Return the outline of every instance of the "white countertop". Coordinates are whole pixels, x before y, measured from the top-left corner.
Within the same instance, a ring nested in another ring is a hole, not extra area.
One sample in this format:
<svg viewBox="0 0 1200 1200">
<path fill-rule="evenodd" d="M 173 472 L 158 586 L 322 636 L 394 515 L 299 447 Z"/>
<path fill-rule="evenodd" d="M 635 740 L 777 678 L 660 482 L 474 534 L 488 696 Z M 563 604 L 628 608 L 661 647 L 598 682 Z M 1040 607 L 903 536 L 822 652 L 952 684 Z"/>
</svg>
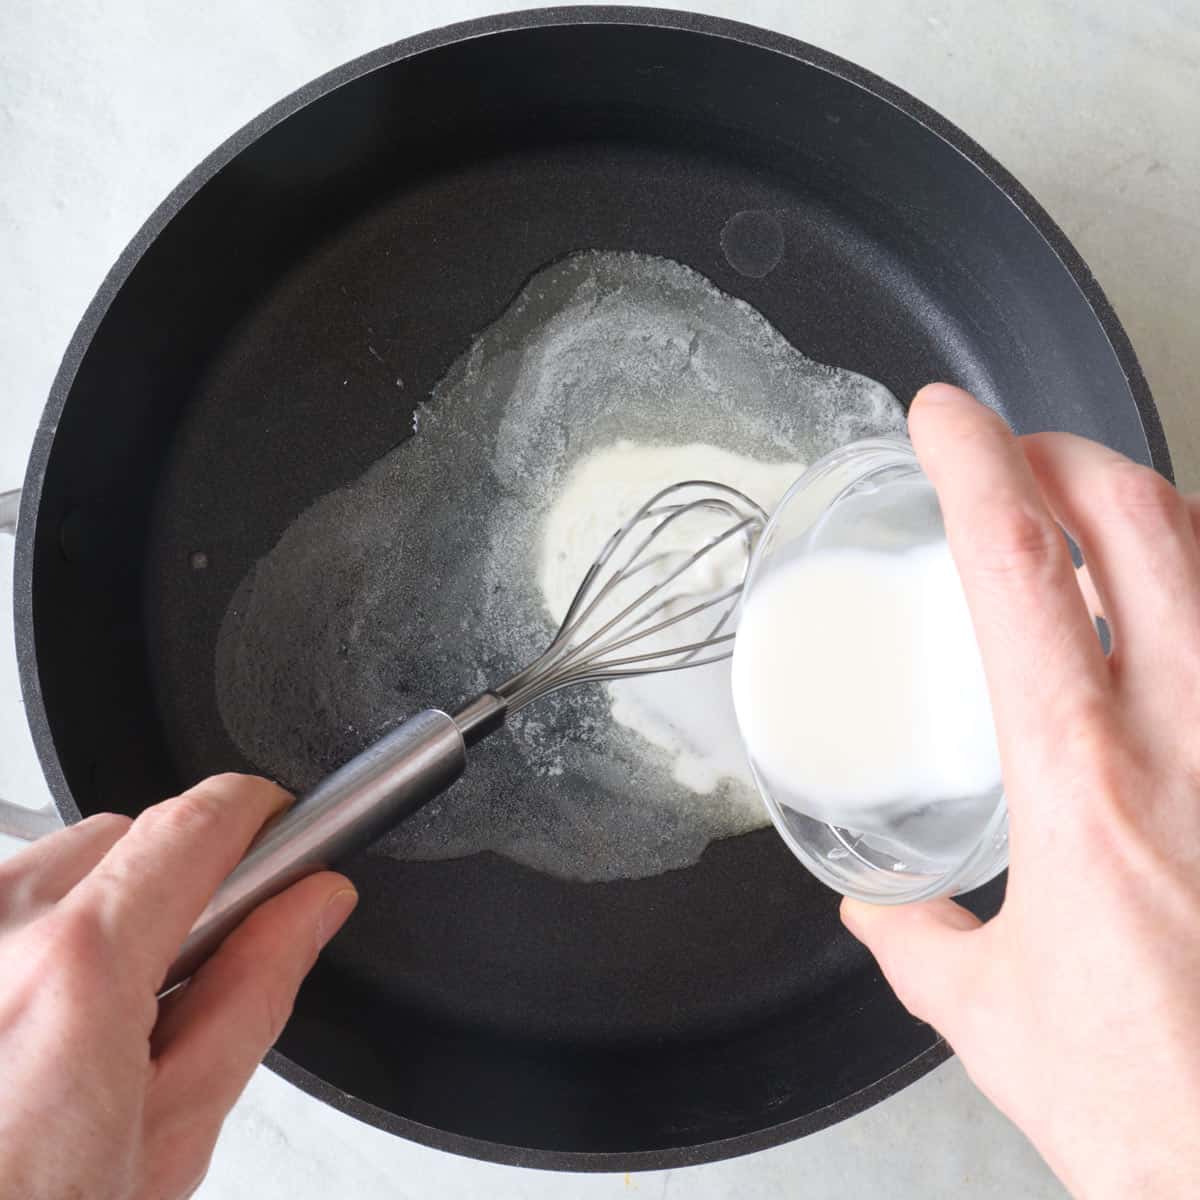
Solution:
<svg viewBox="0 0 1200 1200">
<path fill-rule="evenodd" d="M 0 490 L 19 485 L 32 435 L 59 358 L 101 278 L 141 222 L 182 176 L 232 131 L 291 90 L 349 58 L 422 29 L 515 6 L 483 3 L 296 0 L 210 0 L 199 7 L 69 0 L 47 5 L 10 1 L 0 6 L 0 163 Z M 852 0 L 798 4 L 727 0 L 690 7 L 774 28 L 853 59 L 912 92 L 956 122 L 1014 172 L 1061 224 L 1096 273 L 1133 339 L 1162 414 L 1179 481 L 1200 488 L 1200 420 L 1190 391 L 1200 379 L 1200 203 L 1200 11 L 1191 0 L 1133 6 L 1075 0 L 984 4 L 974 0 Z M 697 1200 L 742 1196 L 842 1200 L 872 1197 L 1059 1197 L 1063 1193 L 1022 1137 L 975 1091 L 955 1061 L 863 1115 L 800 1142 L 722 1164 L 632 1177 L 556 1175 L 483 1165 L 406 1143 L 325 1107 L 261 1069 L 228 1122 L 201 1200 L 330 1200 L 337 1197 L 686 1197 Z M 36 806 L 47 798 L 19 704 L 8 602 L 0 615 L 0 794 Z M 0 594 L 11 595 L 12 545 L 0 539 Z"/>
</svg>

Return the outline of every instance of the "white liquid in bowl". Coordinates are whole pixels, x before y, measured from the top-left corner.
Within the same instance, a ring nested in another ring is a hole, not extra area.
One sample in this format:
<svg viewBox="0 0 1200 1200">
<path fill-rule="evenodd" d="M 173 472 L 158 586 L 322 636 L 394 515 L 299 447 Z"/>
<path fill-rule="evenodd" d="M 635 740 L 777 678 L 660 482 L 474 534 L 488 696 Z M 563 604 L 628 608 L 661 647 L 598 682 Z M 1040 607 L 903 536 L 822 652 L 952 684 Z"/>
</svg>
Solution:
<svg viewBox="0 0 1200 1200">
<path fill-rule="evenodd" d="M 1000 765 L 985 678 L 962 586 L 946 543 L 937 542 L 899 553 L 843 548 L 817 550 L 780 564 L 752 590 L 742 614 L 732 666 L 732 688 L 739 727 L 752 761 L 773 799 L 818 820 L 867 835 L 914 866 L 951 861 L 975 841 L 994 805 L 1000 782 Z"/>
</svg>

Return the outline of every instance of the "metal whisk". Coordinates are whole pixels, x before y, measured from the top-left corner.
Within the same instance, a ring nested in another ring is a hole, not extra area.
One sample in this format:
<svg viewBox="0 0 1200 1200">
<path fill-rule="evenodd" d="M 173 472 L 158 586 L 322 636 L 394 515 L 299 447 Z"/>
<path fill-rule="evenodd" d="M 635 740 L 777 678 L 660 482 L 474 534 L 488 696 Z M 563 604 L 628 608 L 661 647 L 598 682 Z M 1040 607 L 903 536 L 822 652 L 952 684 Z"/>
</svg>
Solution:
<svg viewBox="0 0 1200 1200">
<path fill-rule="evenodd" d="M 466 768 L 468 748 L 501 727 L 511 714 L 562 687 L 693 667 L 721 660 L 732 654 L 733 623 L 750 554 L 768 516 L 755 502 L 731 487 L 710 481 L 686 481 L 660 490 L 614 533 L 586 573 L 549 647 L 530 666 L 461 707 L 453 716 L 434 708 L 417 713 L 320 783 L 266 827 L 199 917 L 163 985 L 165 991 L 187 977 L 253 908 L 297 880 L 361 849 L 450 786 Z"/>
</svg>

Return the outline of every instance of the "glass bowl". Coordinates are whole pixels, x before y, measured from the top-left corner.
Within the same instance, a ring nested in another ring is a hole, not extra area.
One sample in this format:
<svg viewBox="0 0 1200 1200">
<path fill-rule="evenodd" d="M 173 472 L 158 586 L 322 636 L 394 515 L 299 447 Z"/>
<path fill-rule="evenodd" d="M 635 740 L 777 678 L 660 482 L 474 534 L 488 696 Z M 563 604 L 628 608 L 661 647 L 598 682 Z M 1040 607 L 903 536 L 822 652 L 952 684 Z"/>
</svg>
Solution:
<svg viewBox="0 0 1200 1200">
<path fill-rule="evenodd" d="M 836 816 L 805 798 L 789 795 L 776 779 L 769 782 L 743 737 L 754 778 L 775 826 L 795 855 L 817 877 L 840 893 L 873 903 L 897 904 L 970 891 L 998 875 L 1008 863 L 1008 815 L 1001 784 L 974 795 L 943 797 L 932 802 L 917 797 L 888 808 L 888 830 L 903 829 L 902 842 L 871 828 L 856 830 L 836 822 Z M 872 550 L 899 554 L 939 541 L 944 543 L 944 531 L 935 493 L 906 439 L 884 438 L 859 441 L 834 451 L 811 466 L 787 492 L 763 532 L 748 567 L 742 604 L 746 606 L 773 571 L 803 555 L 830 549 Z"/>
</svg>

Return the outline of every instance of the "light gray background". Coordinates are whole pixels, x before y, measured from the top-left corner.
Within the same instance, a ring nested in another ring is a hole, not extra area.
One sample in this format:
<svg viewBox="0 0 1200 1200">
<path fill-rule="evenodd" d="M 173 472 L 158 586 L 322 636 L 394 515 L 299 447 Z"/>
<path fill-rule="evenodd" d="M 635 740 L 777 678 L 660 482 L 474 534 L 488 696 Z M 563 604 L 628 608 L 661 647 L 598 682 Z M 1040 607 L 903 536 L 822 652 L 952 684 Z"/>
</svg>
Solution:
<svg viewBox="0 0 1200 1200">
<path fill-rule="evenodd" d="M 214 0 L 198 5 L 0 0 L 0 490 L 19 484 L 37 418 L 62 351 L 103 275 L 148 213 L 188 170 L 230 133 L 287 92 L 346 59 L 425 28 L 510 7 L 485 3 L 384 3 L 377 0 Z M 1187 488 L 1200 487 L 1200 425 L 1191 391 L 1200 374 L 1195 318 L 1200 302 L 1200 11 L 1192 0 L 1143 5 L 1082 0 L 1000 3 L 893 0 L 729 1 L 691 7 L 777 29 L 848 57 L 892 80 L 952 118 L 1011 169 L 1050 210 L 1090 263 L 1131 334 L 1162 413 L 1179 480 Z M 954 1061 L 883 1105 L 813 1138 L 732 1162 L 665 1173 L 591 1177 L 550 1175 L 482 1165 L 404 1143 L 326 1108 L 261 1070 L 226 1125 L 201 1200 L 258 1200 L 388 1196 L 421 1198 L 788 1197 L 816 1200 L 875 1197 L 1058 1197 L 1063 1193 L 1020 1135 L 978 1094 Z M 38 806 L 48 797 L 24 726 L 12 650 L 10 605 L 0 613 L 0 795 Z M 0 594 L 11 592 L 12 545 L 0 540 Z"/>
</svg>

